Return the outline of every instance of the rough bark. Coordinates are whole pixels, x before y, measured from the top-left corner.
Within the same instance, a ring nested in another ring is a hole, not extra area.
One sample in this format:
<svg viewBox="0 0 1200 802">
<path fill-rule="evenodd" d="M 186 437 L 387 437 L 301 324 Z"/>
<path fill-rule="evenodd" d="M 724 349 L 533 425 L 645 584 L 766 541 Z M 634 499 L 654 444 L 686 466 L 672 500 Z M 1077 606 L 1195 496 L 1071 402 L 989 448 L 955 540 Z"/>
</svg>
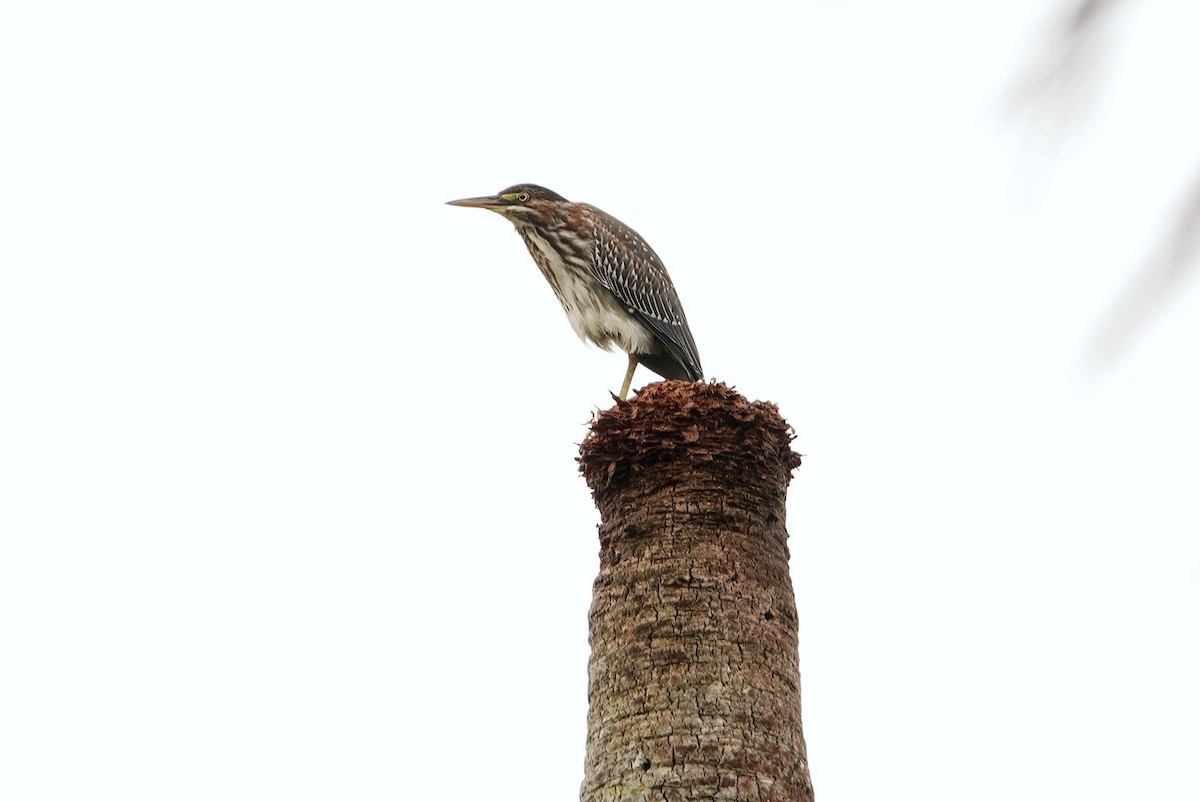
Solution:
<svg viewBox="0 0 1200 802">
<path fill-rule="evenodd" d="M 633 800 L 813 800 L 801 722 L 796 608 L 789 575 L 785 506 L 786 488 L 800 457 L 790 449 L 791 431 L 772 403 L 750 402 L 726 385 L 666 382 L 649 386 L 631 400 L 599 414 L 581 448 L 581 468 L 600 511 L 600 566 L 590 613 L 589 714 L 582 802 L 627 802 Z"/>
</svg>

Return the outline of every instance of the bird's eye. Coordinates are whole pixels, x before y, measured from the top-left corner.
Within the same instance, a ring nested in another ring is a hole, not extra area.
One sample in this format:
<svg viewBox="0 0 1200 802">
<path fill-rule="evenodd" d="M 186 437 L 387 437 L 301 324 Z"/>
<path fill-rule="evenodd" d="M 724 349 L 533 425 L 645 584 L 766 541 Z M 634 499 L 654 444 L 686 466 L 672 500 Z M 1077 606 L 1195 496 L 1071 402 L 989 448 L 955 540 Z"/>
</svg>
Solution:
<svg viewBox="0 0 1200 802">
<path fill-rule="evenodd" d="M 529 194 L 525 192 L 522 192 L 517 195 L 517 201 L 523 203 L 529 201 Z"/>
</svg>

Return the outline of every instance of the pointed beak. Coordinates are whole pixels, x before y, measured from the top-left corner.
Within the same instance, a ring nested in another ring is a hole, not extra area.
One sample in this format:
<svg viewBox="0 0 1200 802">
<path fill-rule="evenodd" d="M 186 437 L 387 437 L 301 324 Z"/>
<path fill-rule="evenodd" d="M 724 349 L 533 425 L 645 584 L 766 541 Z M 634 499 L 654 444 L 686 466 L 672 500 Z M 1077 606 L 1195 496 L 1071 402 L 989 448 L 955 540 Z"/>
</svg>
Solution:
<svg viewBox="0 0 1200 802">
<path fill-rule="evenodd" d="M 450 205 L 465 207 L 480 208 L 488 209 L 494 211 L 500 211 L 508 205 L 498 196 L 485 196 L 483 197 L 467 198 L 446 202 Z"/>
</svg>

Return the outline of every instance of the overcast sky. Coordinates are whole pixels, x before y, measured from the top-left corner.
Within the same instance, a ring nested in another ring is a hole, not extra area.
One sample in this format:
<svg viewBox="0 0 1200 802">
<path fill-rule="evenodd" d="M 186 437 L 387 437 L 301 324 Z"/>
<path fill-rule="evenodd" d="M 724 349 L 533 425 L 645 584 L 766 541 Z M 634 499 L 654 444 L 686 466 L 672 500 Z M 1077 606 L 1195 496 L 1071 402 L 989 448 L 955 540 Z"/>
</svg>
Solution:
<svg viewBox="0 0 1200 802">
<path fill-rule="evenodd" d="M 1114 10 L 1063 80 L 1039 83 L 1063 51 L 1049 3 L 819 2 L 741 5 L 598 3 L 9 3 L 0 14 L 0 642 L 0 796 L 7 800 L 573 799 L 584 758 L 588 605 L 597 564 L 596 513 L 574 460 L 588 420 L 619 387 L 626 359 L 580 344 L 512 227 L 495 215 L 443 203 L 529 181 L 602 207 L 639 231 L 666 262 L 683 300 L 707 375 L 779 405 L 806 457 L 791 486 L 788 523 L 799 612 L 804 721 L 818 800 L 1186 800 L 1200 799 L 1200 626 L 1200 381 L 1200 285 L 1182 263 L 1164 290 L 1153 277 L 1200 168 L 1198 11 L 1181 2 L 1130 0 Z"/>
</svg>

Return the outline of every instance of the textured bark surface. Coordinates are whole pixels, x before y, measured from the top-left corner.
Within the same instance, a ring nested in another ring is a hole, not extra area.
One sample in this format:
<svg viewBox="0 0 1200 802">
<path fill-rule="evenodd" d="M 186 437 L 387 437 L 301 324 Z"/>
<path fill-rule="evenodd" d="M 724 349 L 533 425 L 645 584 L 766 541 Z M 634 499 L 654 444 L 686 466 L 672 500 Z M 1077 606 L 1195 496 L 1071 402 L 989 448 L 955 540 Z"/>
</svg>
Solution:
<svg viewBox="0 0 1200 802">
<path fill-rule="evenodd" d="M 785 506 L 786 488 L 800 457 L 790 449 L 791 431 L 773 404 L 749 401 L 725 385 L 667 382 L 649 386 L 631 400 L 599 414 L 581 448 L 581 468 L 600 511 L 600 565 L 590 614 L 589 715 L 582 802 L 645 800 L 813 800 L 801 723 L 796 610 L 789 574 Z"/>
</svg>

